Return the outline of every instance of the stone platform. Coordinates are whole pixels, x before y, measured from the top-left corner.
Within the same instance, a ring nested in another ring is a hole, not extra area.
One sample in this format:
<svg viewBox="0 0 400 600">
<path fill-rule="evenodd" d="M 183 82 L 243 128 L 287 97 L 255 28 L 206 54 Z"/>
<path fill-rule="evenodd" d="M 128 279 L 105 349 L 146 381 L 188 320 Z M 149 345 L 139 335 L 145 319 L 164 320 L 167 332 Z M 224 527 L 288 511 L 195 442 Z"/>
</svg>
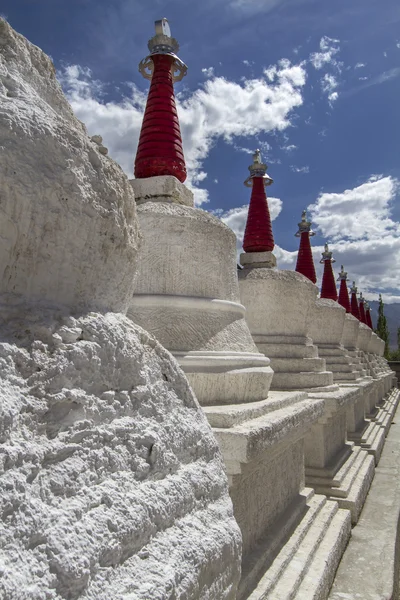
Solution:
<svg viewBox="0 0 400 600">
<path fill-rule="evenodd" d="M 317 598 L 318 587 L 328 590 L 334 573 L 350 534 L 350 516 L 348 512 L 339 510 L 338 504 L 316 494 L 313 490 L 304 488 L 304 438 L 312 425 L 323 416 L 324 400 L 310 399 L 305 392 L 271 392 L 265 401 L 226 406 L 205 406 L 204 410 L 216 436 L 223 455 L 228 474 L 235 517 L 243 533 L 242 577 L 238 599 L 273 598 L 283 600 L 291 598 Z M 301 571 L 293 578 L 297 566 Z"/>
<path fill-rule="evenodd" d="M 374 473 L 375 459 L 368 452 L 347 439 L 347 415 L 352 406 L 359 403 L 361 392 L 357 387 L 345 387 L 336 391 L 310 393 L 308 397 L 324 399 L 324 415 L 312 427 L 305 440 L 305 464 L 306 484 L 311 487 L 317 492 L 337 501 L 340 507 L 349 509 L 351 513 L 352 523 L 356 523 L 365 500 Z"/>
<path fill-rule="evenodd" d="M 313 490 L 306 488 L 302 493 L 304 500 L 304 515 L 292 536 L 285 532 L 287 541 L 274 560 L 267 552 L 254 557 L 253 561 L 262 560 L 262 568 L 265 573 L 260 579 L 256 587 L 248 597 L 243 587 L 239 588 L 239 598 L 248 598 L 248 600 L 318 600 L 322 598 L 326 598 L 339 562 L 351 533 L 351 521 L 349 511 L 339 509 L 338 503 L 327 500 L 325 496 L 315 494 Z M 278 529 L 285 526 L 285 522 L 278 521 L 275 527 Z"/>
<path fill-rule="evenodd" d="M 400 416 L 398 411 L 394 423 L 389 432 L 379 465 L 358 524 L 353 530 L 351 539 L 340 564 L 328 600 L 396 600 L 399 596 L 400 556 L 398 549 L 400 541 L 399 534 L 400 492 L 400 422 L 396 422 Z M 394 390 L 392 401 L 398 405 L 400 390 Z"/>
</svg>

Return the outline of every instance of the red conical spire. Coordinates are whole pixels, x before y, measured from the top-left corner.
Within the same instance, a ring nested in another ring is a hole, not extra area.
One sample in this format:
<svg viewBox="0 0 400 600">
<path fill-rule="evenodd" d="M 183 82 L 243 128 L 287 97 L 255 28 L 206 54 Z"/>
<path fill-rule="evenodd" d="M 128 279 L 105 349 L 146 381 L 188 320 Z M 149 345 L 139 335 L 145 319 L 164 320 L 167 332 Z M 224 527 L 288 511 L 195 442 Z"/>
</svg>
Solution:
<svg viewBox="0 0 400 600">
<path fill-rule="evenodd" d="M 340 280 L 340 287 L 338 300 L 339 304 L 345 308 L 347 313 L 351 313 L 351 309 L 350 302 L 347 285 L 347 272 L 344 271 L 343 265 L 342 264 L 338 280 Z"/>
<path fill-rule="evenodd" d="M 372 330 L 373 328 L 373 326 L 370 311 L 370 306 L 368 302 L 365 302 L 364 307 L 365 307 L 365 311 L 366 323 Z"/>
<path fill-rule="evenodd" d="M 244 183 L 248 187 L 252 187 L 252 191 L 244 237 L 243 246 L 244 251 L 248 253 L 255 252 L 259 252 L 272 251 L 274 247 L 274 240 L 272 231 L 271 220 L 266 196 L 265 187 L 273 183 L 273 180 L 266 174 L 267 166 L 261 162 L 260 150 L 256 150 L 253 156 L 253 164 L 249 167 L 250 175 Z"/>
<path fill-rule="evenodd" d="M 360 316 L 358 304 L 357 299 L 357 286 L 356 288 L 355 283 L 353 280 L 353 284 L 350 290 L 351 294 L 351 314 L 359 320 L 360 320 Z"/>
<path fill-rule="evenodd" d="M 167 19 L 155 22 L 156 35 L 149 41 L 148 46 L 151 54 L 141 61 L 139 70 L 145 78 L 150 79 L 151 83 L 141 130 L 135 162 L 135 178 L 144 178 L 163 175 L 172 175 L 182 182 L 186 180 L 186 170 L 179 123 L 175 102 L 173 83 L 180 80 L 187 73 L 187 66 L 174 54 L 180 49 L 176 40 L 172 38 Z"/>
<path fill-rule="evenodd" d="M 324 269 L 321 290 L 321 298 L 337 301 L 337 292 L 335 280 L 332 265 L 335 261 L 332 257 L 332 252 L 329 251 L 328 245 L 326 242 L 325 246 L 325 250 L 322 254 L 322 258 L 320 262 L 324 264 Z"/>
<path fill-rule="evenodd" d="M 367 325 L 366 317 L 364 307 L 364 303 L 365 301 L 363 297 L 361 292 L 360 291 L 359 305 L 360 321 L 363 323 Z"/>
<path fill-rule="evenodd" d="M 300 244 L 295 271 L 302 274 L 314 283 L 316 283 L 316 275 L 311 246 L 309 238 L 315 234 L 311 229 L 311 222 L 307 220 L 306 209 L 302 213 L 301 221 L 298 225 L 299 229 L 295 236 L 300 238 Z"/>
</svg>

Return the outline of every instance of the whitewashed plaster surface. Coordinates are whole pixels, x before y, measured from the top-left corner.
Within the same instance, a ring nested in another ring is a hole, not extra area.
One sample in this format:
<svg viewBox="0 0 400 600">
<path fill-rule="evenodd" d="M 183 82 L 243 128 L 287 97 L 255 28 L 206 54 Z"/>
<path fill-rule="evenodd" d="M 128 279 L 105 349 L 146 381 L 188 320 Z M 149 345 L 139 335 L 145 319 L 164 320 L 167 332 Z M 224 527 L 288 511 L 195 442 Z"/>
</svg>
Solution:
<svg viewBox="0 0 400 600">
<path fill-rule="evenodd" d="M 240 297 L 247 310 L 246 317 L 252 334 L 264 334 L 270 336 L 308 336 L 308 330 L 307 315 L 314 305 L 319 290 L 312 282 L 302 275 L 294 271 L 286 271 L 277 269 L 257 268 L 245 268 L 238 272 L 240 289 Z"/>
<path fill-rule="evenodd" d="M 343 329 L 341 343 L 345 348 L 354 349 L 357 347 L 358 331 L 359 333 L 360 321 L 349 313 L 346 313 L 345 319 L 345 323 Z"/>
<path fill-rule="evenodd" d="M 32 313 L 24 322 L 12 310 L 7 316 L 8 326 L 2 321 L 0 351 L 0 462 L 1 466 L 0 497 L 2 518 L 0 522 L 0 597 L 6 600 L 79 598 L 100 599 L 234 598 L 238 581 L 241 540 L 237 524 L 234 520 L 220 453 L 210 428 L 184 376 L 171 356 L 153 338 L 123 315 L 90 313 L 78 319 L 58 315 L 39 318 Z"/>
<path fill-rule="evenodd" d="M 318 298 L 309 313 L 309 334 L 313 341 L 317 345 L 332 345 L 339 346 L 341 343 L 346 313 L 344 308 L 336 302 L 332 300 Z"/>
<path fill-rule="evenodd" d="M 74 115 L 57 82 L 53 63 L 42 51 L 13 30 L 4 19 L 0 21 L 0 291 L 42 302 L 64 304 L 70 307 L 85 307 L 125 311 L 132 292 L 133 282 L 133 265 L 137 252 L 139 237 L 133 192 L 128 180 L 118 165 L 104 154 L 105 148 L 89 138 L 83 125 Z"/>
<path fill-rule="evenodd" d="M 241 535 L 233 516 L 221 455 L 210 428 L 177 362 L 155 339 L 123 315 L 107 311 L 124 311 L 131 295 L 139 237 L 133 191 L 121 169 L 106 156 L 100 139 L 90 140 L 63 97 L 50 59 L 0 19 L 0 130 L 1 140 L 0 182 L 0 598 L 6 600 L 162 600 L 195 598 L 213 600 L 234 598 L 240 574 Z"/>
</svg>

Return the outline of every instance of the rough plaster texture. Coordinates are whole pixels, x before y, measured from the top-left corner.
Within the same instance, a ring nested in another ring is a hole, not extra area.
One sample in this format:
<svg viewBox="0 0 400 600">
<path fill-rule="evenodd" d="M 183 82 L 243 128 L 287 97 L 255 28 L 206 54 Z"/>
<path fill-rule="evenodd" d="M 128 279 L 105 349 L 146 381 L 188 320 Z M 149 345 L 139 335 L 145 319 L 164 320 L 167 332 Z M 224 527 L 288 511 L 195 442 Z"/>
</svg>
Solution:
<svg viewBox="0 0 400 600">
<path fill-rule="evenodd" d="M 368 348 L 369 344 L 372 334 L 372 330 L 366 325 L 360 322 L 359 329 L 357 340 L 357 348 L 364 352 L 368 352 Z"/>
<path fill-rule="evenodd" d="M 344 308 L 332 300 L 318 298 L 308 315 L 308 332 L 313 341 L 317 346 L 322 345 L 340 345 L 341 343 L 346 313 Z"/>
<path fill-rule="evenodd" d="M 175 355 L 187 375 L 200 403 L 205 405 L 257 401 L 267 397 L 273 373 L 268 359 L 259 352 L 252 338 L 244 317 L 245 310 L 239 301 L 236 259 L 236 238 L 232 231 L 217 218 L 204 211 L 172 202 L 154 202 L 149 200 L 138 207 L 138 215 L 143 235 L 135 291 L 128 314 L 130 318 L 155 335 L 158 340 Z M 152 199 L 152 181 L 147 184 L 147 195 Z M 136 191 L 136 185 L 144 186 L 133 179 L 132 184 Z M 153 191 L 157 193 L 159 182 Z"/>
<path fill-rule="evenodd" d="M 193 193 L 182 183 L 175 176 L 157 176 L 146 179 L 135 179 L 130 181 L 135 193 L 135 199 L 137 204 L 141 204 L 150 200 L 153 202 L 171 202 L 193 207 L 194 205 Z"/>
<path fill-rule="evenodd" d="M 238 272 L 241 300 L 247 310 L 246 317 L 252 334 L 264 334 L 274 336 L 308 336 L 308 314 L 311 307 L 317 298 L 318 290 L 316 286 L 304 276 L 294 271 L 286 271 L 277 269 L 255 268 L 245 268 Z"/>
<path fill-rule="evenodd" d="M 225 407 L 205 407 L 207 417 L 214 427 L 214 431 L 222 451 L 230 481 L 230 489 L 235 515 L 243 533 L 243 575 L 239 598 L 245 598 L 247 593 L 252 590 L 260 576 L 264 574 L 270 561 L 277 555 L 290 534 L 296 532 L 306 509 L 302 495 L 304 487 L 304 437 L 311 426 L 322 415 L 323 400 L 309 400 L 304 392 L 271 392 L 267 400 L 262 402 Z"/>
<path fill-rule="evenodd" d="M 301 274 L 293 271 L 284 271 L 259 267 L 257 261 L 248 265 L 238 273 L 241 299 L 246 309 L 246 317 L 250 330 L 259 350 L 269 357 L 275 374 L 270 389 L 282 390 L 306 389 L 330 385 L 334 382 L 332 373 L 327 371 L 325 361 L 318 357 L 318 352 L 308 334 L 309 327 L 308 314 L 314 305 L 318 291 L 316 286 Z"/>
<path fill-rule="evenodd" d="M 2 507 L 0 526 L 0 597 L 6 600 L 78 599 L 109 599 L 234 598 L 240 574 L 240 532 L 234 520 L 220 453 L 210 428 L 175 360 L 153 338 L 122 315 L 90 313 L 80 318 L 38 315 L 28 308 L 25 321 L 15 309 L 2 310 L 2 337 L 0 345 L 1 459 L 0 500 Z"/>
<path fill-rule="evenodd" d="M 358 330 L 359 332 L 360 321 L 350 314 L 345 314 L 345 323 L 343 329 L 341 343 L 344 347 L 350 349 L 354 350 L 357 346 Z"/>
<path fill-rule="evenodd" d="M 113 160 L 102 154 L 102 146 L 89 138 L 83 125 L 73 114 L 57 80 L 52 62 L 42 51 L 13 30 L 4 19 L 0 19 L 0 126 L 1 148 L 0 173 L 0 293 L 10 294 L 9 302 L 19 297 L 46 304 L 63 304 L 71 308 L 126 311 L 133 288 L 134 265 L 139 238 L 132 188 L 122 170 Z"/>
</svg>

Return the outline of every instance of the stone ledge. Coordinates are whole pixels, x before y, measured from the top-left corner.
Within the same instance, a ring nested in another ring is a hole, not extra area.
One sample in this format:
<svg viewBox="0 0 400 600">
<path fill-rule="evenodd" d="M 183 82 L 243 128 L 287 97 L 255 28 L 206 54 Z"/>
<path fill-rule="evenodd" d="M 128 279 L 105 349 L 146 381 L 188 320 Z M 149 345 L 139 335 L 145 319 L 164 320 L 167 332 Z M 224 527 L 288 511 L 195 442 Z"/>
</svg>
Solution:
<svg viewBox="0 0 400 600">
<path fill-rule="evenodd" d="M 181 204 L 192 207 L 194 206 L 193 193 L 183 184 L 179 180 L 173 176 L 157 176 L 144 179 L 131 179 L 130 183 L 134 191 L 136 203 L 141 204 L 148 202 L 165 202 Z"/>
<path fill-rule="evenodd" d="M 374 479 L 357 526 L 353 530 L 353 534 L 339 567 L 334 583 L 329 596 L 329 600 L 372 600 L 397 598 L 399 589 L 400 560 L 399 547 L 400 540 L 399 531 L 400 497 L 400 422 L 394 423 L 388 435 Z M 400 419 L 399 410 L 396 415 Z"/>
</svg>

